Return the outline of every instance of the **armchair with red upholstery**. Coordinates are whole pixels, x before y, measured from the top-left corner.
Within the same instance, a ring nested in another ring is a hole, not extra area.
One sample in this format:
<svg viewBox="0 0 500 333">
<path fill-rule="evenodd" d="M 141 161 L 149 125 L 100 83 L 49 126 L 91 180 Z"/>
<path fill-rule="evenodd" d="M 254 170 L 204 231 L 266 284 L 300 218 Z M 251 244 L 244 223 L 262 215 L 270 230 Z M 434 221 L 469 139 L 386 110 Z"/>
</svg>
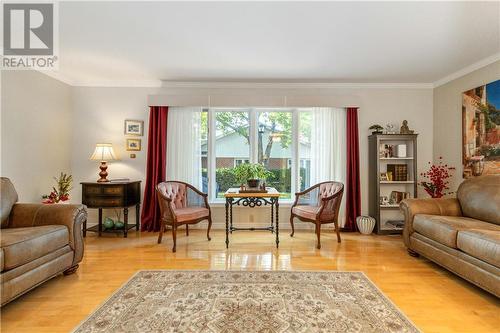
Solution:
<svg viewBox="0 0 500 333">
<path fill-rule="evenodd" d="M 296 198 L 291 210 L 290 222 L 292 230 L 291 237 L 294 235 L 294 224 L 293 220 L 295 216 L 301 221 L 314 223 L 317 237 L 317 249 L 321 248 L 320 236 L 321 224 L 334 223 L 338 242 L 341 243 L 338 221 L 338 216 L 344 188 L 343 184 L 339 182 L 327 181 L 315 185 L 303 191 L 295 194 Z"/>
<path fill-rule="evenodd" d="M 207 239 L 211 240 L 209 234 L 212 224 L 210 207 L 208 206 L 207 194 L 203 193 L 190 184 L 179 181 L 168 181 L 157 184 L 156 188 L 161 214 L 160 231 L 157 243 L 161 243 L 163 234 L 166 229 L 166 225 L 172 226 L 173 244 L 172 252 L 176 252 L 176 237 L 177 227 L 181 225 L 186 225 L 186 235 L 189 236 L 189 224 L 195 224 L 203 220 L 208 220 Z"/>
</svg>

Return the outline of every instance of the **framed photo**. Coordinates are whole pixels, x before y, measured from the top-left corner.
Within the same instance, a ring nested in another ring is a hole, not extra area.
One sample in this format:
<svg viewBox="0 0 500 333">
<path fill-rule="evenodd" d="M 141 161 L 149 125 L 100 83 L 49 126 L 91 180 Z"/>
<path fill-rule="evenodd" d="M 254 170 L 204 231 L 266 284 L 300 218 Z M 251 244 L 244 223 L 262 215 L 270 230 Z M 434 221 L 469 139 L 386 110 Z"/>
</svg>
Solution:
<svg viewBox="0 0 500 333">
<path fill-rule="evenodd" d="M 141 139 L 126 139 L 126 150 L 129 151 L 140 151 L 141 149 Z"/>
<path fill-rule="evenodd" d="M 386 172 L 382 172 L 381 174 L 380 172 L 380 181 L 387 181 L 389 180 Z"/>
<path fill-rule="evenodd" d="M 126 121 L 125 119 L 124 130 L 124 134 L 126 135 L 143 136 L 143 133 L 144 121 L 140 120 L 131 120 L 127 119 Z"/>
</svg>

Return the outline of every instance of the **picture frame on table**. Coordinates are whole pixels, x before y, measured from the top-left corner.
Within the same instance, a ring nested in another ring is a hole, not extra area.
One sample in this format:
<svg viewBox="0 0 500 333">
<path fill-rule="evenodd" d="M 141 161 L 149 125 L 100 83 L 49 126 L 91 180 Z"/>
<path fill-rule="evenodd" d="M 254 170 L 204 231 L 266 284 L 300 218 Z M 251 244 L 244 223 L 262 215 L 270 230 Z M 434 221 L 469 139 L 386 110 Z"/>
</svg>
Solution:
<svg viewBox="0 0 500 333">
<path fill-rule="evenodd" d="M 124 122 L 124 134 L 126 135 L 139 136 L 143 136 L 144 130 L 144 121 L 140 120 L 136 120 L 126 119 Z"/>
<path fill-rule="evenodd" d="M 126 150 L 129 151 L 140 151 L 141 149 L 141 139 L 127 138 L 126 141 Z"/>
</svg>

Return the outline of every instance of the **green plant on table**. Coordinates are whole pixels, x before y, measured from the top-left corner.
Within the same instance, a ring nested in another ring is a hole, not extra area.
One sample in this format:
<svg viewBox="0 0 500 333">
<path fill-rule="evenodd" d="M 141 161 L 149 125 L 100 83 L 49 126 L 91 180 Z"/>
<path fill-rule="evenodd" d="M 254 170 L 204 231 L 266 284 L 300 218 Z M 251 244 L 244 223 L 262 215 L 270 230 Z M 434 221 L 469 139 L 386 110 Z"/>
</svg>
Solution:
<svg viewBox="0 0 500 333">
<path fill-rule="evenodd" d="M 262 164 L 254 163 L 242 163 L 234 168 L 234 173 L 237 180 L 241 185 L 249 180 L 256 179 L 264 180 L 272 175 Z"/>
</svg>

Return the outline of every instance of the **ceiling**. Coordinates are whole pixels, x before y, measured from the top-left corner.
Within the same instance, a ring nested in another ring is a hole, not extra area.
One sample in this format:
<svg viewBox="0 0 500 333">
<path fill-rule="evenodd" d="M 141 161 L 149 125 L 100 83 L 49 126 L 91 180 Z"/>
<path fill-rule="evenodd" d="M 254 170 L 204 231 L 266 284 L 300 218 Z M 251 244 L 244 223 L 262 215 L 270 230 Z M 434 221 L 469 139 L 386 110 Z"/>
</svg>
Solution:
<svg viewBox="0 0 500 333">
<path fill-rule="evenodd" d="M 60 66 L 58 76 L 75 85 L 153 85 L 161 81 L 217 81 L 365 83 L 432 83 L 475 63 L 498 57 L 500 53 L 500 2 L 252 2 L 61 2 L 59 6 Z"/>
</svg>

